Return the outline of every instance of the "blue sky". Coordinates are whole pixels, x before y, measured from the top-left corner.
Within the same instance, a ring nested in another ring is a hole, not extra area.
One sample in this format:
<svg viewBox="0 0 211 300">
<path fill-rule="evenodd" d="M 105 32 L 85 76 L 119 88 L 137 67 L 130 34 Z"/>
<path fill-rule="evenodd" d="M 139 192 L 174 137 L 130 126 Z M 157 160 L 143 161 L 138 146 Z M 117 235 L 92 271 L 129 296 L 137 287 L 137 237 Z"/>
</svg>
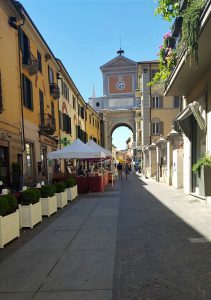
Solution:
<svg viewBox="0 0 211 300">
<path fill-rule="evenodd" d="M 159 46 L 162 42 L 162 38 L 165 33 L 169 31 L 170 24 L 162 20 L 160 16 L 154 16 L 154 10 L 156 6 L 156 0 L 19 0 L 23 5 L 36 25 L 57 58 L 61 59 L 86 102 L 92 94 L 93 83 L 95 87 L 96 96 L 102 96 L 102 76 L 99 67 L 116 56 L 116 52 L 119 48 L 120 44 L 120 36 L 122 41 L 122 47 L 125 51 L 125 56 L 136 61 L 149 60 L 156 59 Z M 120 127 L 119 139 L 114 141 L 117 146 L 121 148 L 118 144 L 124 138 L 121 134 L 122 130 Z"/>
</svg>

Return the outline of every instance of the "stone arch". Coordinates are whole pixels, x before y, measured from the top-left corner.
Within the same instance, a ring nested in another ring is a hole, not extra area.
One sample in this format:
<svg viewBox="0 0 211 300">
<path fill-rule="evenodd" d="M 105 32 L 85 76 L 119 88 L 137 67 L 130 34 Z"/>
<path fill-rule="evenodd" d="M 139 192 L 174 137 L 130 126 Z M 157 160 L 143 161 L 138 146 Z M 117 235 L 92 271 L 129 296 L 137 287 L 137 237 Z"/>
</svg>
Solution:
<svg viewBox="0 0 211 300">
<path fill-rule="evenodd" d="M 105 147 L 111 150 L 112 148 L 112 135 L 115 129 L 116 129 L 121 126 L 125 126 L 129 128 L 133 133 L 134 141 L 135 142 L 136 135 L 135 134 L 135 118 L 134 111 L 132 110 L 122 110 L 118 111 L 110 111 L 106 113 L 105 117 L 106 125 L 104 134 L 105 138 Z"/>
</svg>

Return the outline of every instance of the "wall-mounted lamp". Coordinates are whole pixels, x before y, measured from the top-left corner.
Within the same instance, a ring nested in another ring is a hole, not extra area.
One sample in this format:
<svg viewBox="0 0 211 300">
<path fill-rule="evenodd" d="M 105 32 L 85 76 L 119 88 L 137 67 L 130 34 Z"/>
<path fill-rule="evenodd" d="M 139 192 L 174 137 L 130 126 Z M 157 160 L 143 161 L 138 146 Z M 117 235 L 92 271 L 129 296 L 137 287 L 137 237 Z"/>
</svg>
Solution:
<svg viewBox="0 0 211 300">
<path fill-rule="evenodd" d="M 14 16 L 10 17 L 9 16 L 8 23 L 11 27 L 12 27 L 17 30 L 18 28 L 17 23 L 16 25 L 17 21 L 16 17 L 12 17 Z"/>
</svg>

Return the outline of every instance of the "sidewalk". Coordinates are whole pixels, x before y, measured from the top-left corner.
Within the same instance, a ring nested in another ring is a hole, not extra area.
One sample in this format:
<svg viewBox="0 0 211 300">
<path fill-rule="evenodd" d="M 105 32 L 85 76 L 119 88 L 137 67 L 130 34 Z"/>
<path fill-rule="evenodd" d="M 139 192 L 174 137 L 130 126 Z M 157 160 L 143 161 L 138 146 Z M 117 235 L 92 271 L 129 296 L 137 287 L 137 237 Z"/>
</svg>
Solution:
<svg viewBox="0 0 211 300">
<path fill-rule="evenodd" d="M 75 299 L 81 299 L 106 300 L 111 299 L 113 276 L 113 270 L 116 242 L 116 236 L 120 193 L 117 184 L 115 188 L 108 188 L 105 193 L 94 193 L 86 195 L 76 204 L 72 207 L 68 207 L 65 212 L 45 229 L 11 256 L 0 264 L 0 300 L 57 299 Z"/>
<path fill-rule="evenodd" d="M 171 187 L 131 174 L 127 180 L 117 180 L 113 188 L 109 186 L 104 193 L 93 193 L 80 196 L 79 201 L 59 212 L 60 215 L 47 225 L 29 241 L 24 244 L 16 251 L 14 245 L 12 254 L 0 264 L 0 300 L 7 300 L 110 300 L 167 300 L 206 300 L 211 298 L 211 208 L 199 202 L 196 198 L 184 195 L 182 191 L 176 190 Z"/>
</svg>

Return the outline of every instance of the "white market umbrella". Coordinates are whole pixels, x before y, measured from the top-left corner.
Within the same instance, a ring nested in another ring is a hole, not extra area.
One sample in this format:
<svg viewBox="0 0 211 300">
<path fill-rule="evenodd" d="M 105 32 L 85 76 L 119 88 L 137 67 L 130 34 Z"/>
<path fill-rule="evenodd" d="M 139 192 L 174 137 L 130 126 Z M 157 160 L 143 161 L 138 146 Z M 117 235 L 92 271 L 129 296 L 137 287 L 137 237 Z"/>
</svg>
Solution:
<svg viewBox="0 0 211 300">
<path fill-rule="evenodd" d="M 73 143 L 65 147 L 60 150 L 55 151 L 48 153 L 48 159 L 94 159 L 94 158 L 98 159 L 105 158 L 105 154 L 101 151 L 99 150 L 97 151 L 85 144 L 79 139 L 76 139 Z"/>
<path fill-rule="evenodd" d="M 85 144 L 88 145 L 88 146 L 96 151 L 100 151 L 104 153 L 106 157 L 112 157 L 112 155 L 111 151 L 108 150 L 102 147 L 96 143 L 92 140 L 88 140 L 90 141 Z"/>
</svg>

